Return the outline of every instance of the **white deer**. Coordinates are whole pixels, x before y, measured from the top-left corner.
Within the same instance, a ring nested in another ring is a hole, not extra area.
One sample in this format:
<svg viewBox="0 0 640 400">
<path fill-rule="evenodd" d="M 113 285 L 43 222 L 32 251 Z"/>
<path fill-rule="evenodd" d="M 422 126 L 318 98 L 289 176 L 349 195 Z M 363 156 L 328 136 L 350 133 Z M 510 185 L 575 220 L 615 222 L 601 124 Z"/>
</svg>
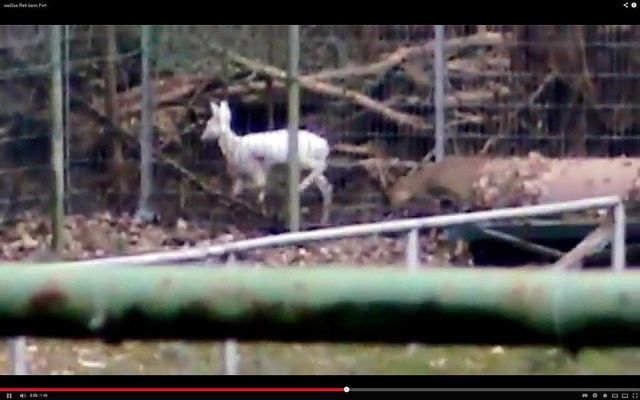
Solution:
<svg viewBox="0 0 640 400">
<path fill-rule="evenodd" d="M 223 100 L 219 105 L 214 102 L 210 102 L 211 116 L 201 137 L 203 141 L 217 141 L 227 163 L 227 169 L 233 181 L 232 192 L 232 197 L 238 196 L 244 189 L 244 180 L 249 178 L 258 189 L 258 202 L 264 207 L 265 194 L 268 174 L 273 166 L 277 164 L 288 163 L 288 131 L 284 129 L 250 133 L 239 137 L 231 127 L 232 114 L 227 101 Z M 327 140 L 308 130 L 298 130 L 298 156 L 301 170 L 310 170 L 309 174 L 303 179 L 299 186 L 299 194 L 313 184 L 320 190 L 323 200 L 323 207 L 321 223 L 327 223 L 332 200 L 333 187 L 324 174 L 327 167 L 327 161 L 330 151 L 330 147 Z"/>
</svg>

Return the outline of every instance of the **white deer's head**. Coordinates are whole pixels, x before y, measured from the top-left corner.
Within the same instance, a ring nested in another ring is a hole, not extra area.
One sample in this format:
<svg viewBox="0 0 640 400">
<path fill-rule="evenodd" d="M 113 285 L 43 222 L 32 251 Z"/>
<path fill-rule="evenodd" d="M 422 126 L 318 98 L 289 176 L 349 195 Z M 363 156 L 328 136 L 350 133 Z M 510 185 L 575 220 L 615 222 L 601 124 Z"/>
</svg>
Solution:
<svg viewBox="0 0 640 400">
<path fill-rule="evenodd" d="M 223 134 L 231 131 L 231 112 L 227 100 L 222 100 L 219 105 L 214 102 L 210 102 L 211 112 L 211 118 L 207 121 L 205 129 L 201 137 L 201 140 L 216 140 Z"/>
</svg>

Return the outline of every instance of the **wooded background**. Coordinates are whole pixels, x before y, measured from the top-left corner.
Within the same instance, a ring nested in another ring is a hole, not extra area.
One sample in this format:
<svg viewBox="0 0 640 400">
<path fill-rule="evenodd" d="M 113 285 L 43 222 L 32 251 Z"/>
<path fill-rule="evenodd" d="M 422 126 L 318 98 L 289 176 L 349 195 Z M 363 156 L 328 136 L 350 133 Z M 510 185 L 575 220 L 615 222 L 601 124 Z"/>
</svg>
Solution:
<svg viewBox="0 0 640 400">
<path fill-rule="evenodd" d="M 481 152 L 492 155 L 526 154 L 533 149 L 550 157 L 636 155 L 640 150 L 638 111 L 640 104 L 640 27 L 631 25 L 572 26 L 500 25 L 445 25 L 444 52 L 446 71 L 444 99 L 435 99 L 433 63 L 436 46 L 433 25 L 362 25 L 326 26 L 301 25 L 301 111 L 302 125 L 327 137 L 336 150 L 328 176 L 334 185 L 340 221 L 378 219 L 384 207 L 384 189 L 432 151 L 434 144 L 434 105 L 439 100 L 445 105 L 446 155 L 471 155 Z M 52 65 L 49 56 L 49 26 L 0 26 L 0 177 L 2 222 L 10 220 L 26 210 L 46 207 L 52 188 L 50 153 L 51 126 L 50 70 L 61 68 L 65 85 L 64 117 L 66 141 L 67 213 L 84 213 L 101 209 L 129 212 L 137 207 L 139 188 L 139 137 L 142 103 L 141 26 L 65 26 L 62 65 Z M 209 115 L 208 100 L 227 98 L 234 112 L 233 126 L 238 133 L 286 127 L 287 102 L 285 77 L 288 49 L 287 26 L 220 25 L 212 26 L 154 26 L 149 45 L 153 77 L 154 157 L 153 208 L 166 217 L 208 218 L 224 223 L 256 212 L 250 202 L 235 202 L 228 199 L 225 171 L 217 145 L 203 145 L 198 138 Z M 273 204 L 283 197 L 284 176 L 273 185 Z M 302 206 L 320 203 L 318 193 L 304 194 Z"/>
</svg>

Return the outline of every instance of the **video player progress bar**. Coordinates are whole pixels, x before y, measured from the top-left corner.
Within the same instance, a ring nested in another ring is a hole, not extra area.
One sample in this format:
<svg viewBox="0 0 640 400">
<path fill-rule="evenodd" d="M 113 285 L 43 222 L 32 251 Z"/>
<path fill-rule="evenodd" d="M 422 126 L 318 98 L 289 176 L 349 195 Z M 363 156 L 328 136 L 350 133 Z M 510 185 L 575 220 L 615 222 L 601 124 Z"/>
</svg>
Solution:
<svg viewBox="0 0 640 400">
<path fill-rule="evenodd" d="M 400 391 L 411 392 L 421 391 L 422 392 L 580 392 L 584 393 L 603 392 L 625 392 L 637 396 L 632 398 L 638 399 L 639 388 L 554 388 L 363 388 L 345 387 L 345 392 L 396 392 Z"/>
</svg>

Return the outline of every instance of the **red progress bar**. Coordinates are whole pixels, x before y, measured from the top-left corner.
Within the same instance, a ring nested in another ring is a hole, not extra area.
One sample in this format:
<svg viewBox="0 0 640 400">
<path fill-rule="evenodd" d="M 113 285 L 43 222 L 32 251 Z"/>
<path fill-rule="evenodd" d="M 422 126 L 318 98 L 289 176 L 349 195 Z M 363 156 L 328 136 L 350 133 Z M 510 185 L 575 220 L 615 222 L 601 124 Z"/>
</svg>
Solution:
<svg viewBox="0 0 640 400">
<path fill-rule="evenodd" d="M 345 388 L 0 388 L 0 392 L 345 392 Z"/>
</svg>

